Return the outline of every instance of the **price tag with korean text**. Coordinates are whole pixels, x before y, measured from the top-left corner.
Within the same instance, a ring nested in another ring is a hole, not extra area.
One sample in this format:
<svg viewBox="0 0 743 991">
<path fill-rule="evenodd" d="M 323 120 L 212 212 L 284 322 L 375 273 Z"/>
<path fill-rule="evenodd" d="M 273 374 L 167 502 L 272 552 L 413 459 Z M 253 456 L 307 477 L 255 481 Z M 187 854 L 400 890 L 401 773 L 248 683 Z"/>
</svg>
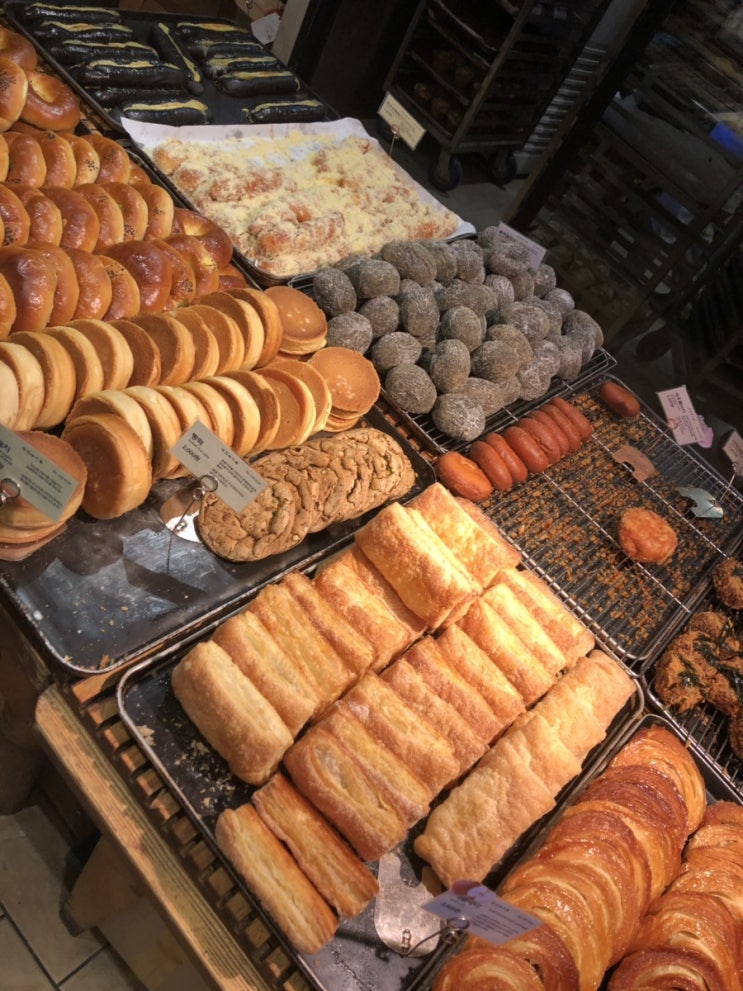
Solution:
<svg viewBox="0 0 743 991">
<path fill-rule="evenodd" d="M 505 901 L 484 885 L 459 881 L 450 889 L 423 906 L 426 910 L 443 919 L 455 927 L 476 935 L 495 945 L 499 945 L 504 942 L 541 925 L 540 921 Z"/>
<path fill-rule="evenodd" d="M 210 430 L 197 420 L 181 437 L 170 451 L 196 478 L 208 477 L 216 481 L 218 495 L 234 512 L 239 513 L 265 489 L 267 484 L 247 463 L 228 447 Z"/>
<path fill-rule="evenodd" d="M 395 137 L 400 137 L 412 150 L 416 148 L 425 133 L 425 129 L 391 94 L 387 93 L 384 98 L 378 110 L 378 114 L 391 128 Z"/>
<path fill-rule="evenodd" d="M 734 471 L 736 475 L 743 476 L 743 438 L 738 432 L 734 430 L 722 445 L 722 449 L 730 460 Z"/>
<path fill-rule="evenodd" d="M 657 394 L 670 430 L 676 443 L 680 445 L 695 443 L 701 443 L 705 441 L 705 430 L 694 407 L 685 385 L 674 388 L 657 392 Z"/>
<path fill-rule="evenodd" d="M 78 485 L 78 481 L 12 431 L 0 424 L 0 480 L 8 479 L 26 501 L 54 522 L 58 520 Z"/>
</svg>

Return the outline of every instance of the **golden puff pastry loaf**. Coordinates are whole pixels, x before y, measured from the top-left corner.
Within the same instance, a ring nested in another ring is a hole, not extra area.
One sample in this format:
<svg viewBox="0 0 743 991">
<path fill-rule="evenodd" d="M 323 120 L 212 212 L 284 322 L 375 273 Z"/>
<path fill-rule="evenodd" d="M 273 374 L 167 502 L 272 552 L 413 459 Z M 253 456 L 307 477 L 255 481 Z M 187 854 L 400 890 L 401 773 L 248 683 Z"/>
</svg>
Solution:
<svg viewBox="0 0 743 991">
<path fill-rule="evenodd" d="M 409 619 L 409 612 L 391 587 L 359 552 L 345 550 L 324 566 L 315 577 L 314 582 L 321 596 L 343 615 L 374 649 L 373 670 L 380 671 L 394 658 L 398 656 L 416 639 L 420 631 Z"/>
<path fill-rule="evenodd" d="M 510 624 L 483 596 L 472 604 L 458 624 L 462 629 L 484 652 L 503 673 L 520 695 L 526 707 L 530 706 L 548 691 L 556 679 L 520 638 L 517 631 Z"/>
<path fill-rule="evenodd" d="M 408 510 L 398 503 L 392 503 L 384 508 L 354 535 L 356 544 L 392 586 L 409 609 L 425 623 L 428 629 L 435 630 L 477 596 L 483 589 L 471 577 L 442 540 L 430 527 L 420 513 Z"/>
<path fill-rule="evenodd" d="M 392 751 L 428 790 L 431 799 L 455 779 L 460 772 L 460 766 L 450 741 L 428 718 L 406 702 L 387 681 L 371 672 L 363 677 L 346 695 L 338 705 L 348 708 L 382 744 Z"/>
<path fill-rule="evenodd" d="M 482 599 L 495 610 L 537 659 L 548 674 L 555 678 L 566 668 L 567 662 L 565 656 L 529 609 L 508 585 L 500 583 L 485 591 Z"/>
<path fill-rule="evenodd" d="M 309 621 L 337 652 L 346 667 L 357 675 L 361 675 L 373 665 L 375 657 L 374 648 L 331 602 L 323 597 L 311 579 L 299 572 L 292 572 L 284 577 L 283 582 L 284 587 L 303 610 Z"/>
<path fill-rule="evenodd" d="M 365 861 L 374 861 L 401 841 L 407 833 L 408 825 L 393 799 L 379 789 L 360 763 L 333 734 L 319 726 L 315 726 L 296 742 L 287 752 L 284 759 L 284 765 L 298 790 L 327 818 Z"/>
<path fill-rule="evenodd" d="M 337 918 L 286 848 L 268 828 L 250 804 L 245 804 L 236 809 L 226 809 L 218 818 L 215 829 L 216 844 L 233 865 L 294 947 L 302 953 L 315 953 L 333 937 L 337 928 Z"/>
<path fill-rule="evenodd" d="M 413 669 L 417 672 L 434 693 L 446 700 L 472 729 L 477 737 L 487 746 L 501 730 L 501 721 L 493 713 L 486 701 L 474 687 L 452 667 L 448 663 L 436 640 L 431 635 L 420 640 L 409 649 L 404 656 Z"/>
<path fill-rule="evenodd" d="M 439 733 L 449 741 L 458 764 L 458 775 L 464 774 L 486 752 L 486 745 L 469 724 L 449 702 L 439 696 L 405 658 L 400 658 L 388 667 L 381 675 L 381 679 L 392 687 L 396 693 L 419 717 L 430 721 Z"/>
<path fill-rule="evenodd" d="M 281 583 L 264 586 L 247 608 L 259 618 L 274 639 L 298 665 L 303 665 L 303 669 L 317 687 L 319 702 L 316 712 L 321 713 L 341 694 L 354 678 L 354 672 L 345 667 L 342 660 L 330 644 L 317 630 L 308 619 L 307 615 L 285 587 Z"/>
<path fill-rule="evenodd" d="M 593 634 L 576 618 L 543 579 L 527 569 L 503 568 L 496 577 L 496 582 L 510 587 L 516 595 L 560 650 L 568 666 L 572 665 L 579 657 L 584 656 L 596 646 Z"/>
<path fill-rule="evenodd" d="M 525 709 L 524 703 L 519 693 L 511 684 L 502 672 L 478 646 L 458 625 L 453 625 L 445 630 L 436 640 L 437 645 L 447 663 L 482 696 L 500 723 L 499 732 L 509 726 Z"/>
<path fill-rule="evenodd" d="M 227 762 L 234 775 L 251 784 L 262 784 L 276 769 L 283 754 L 293 742 L 293 736 L 274 708 L 232 661 L 226 651 L 214 642 L 205 641 L 192 648 L 173 670 L 171 682 L 174 693 L 188 716 L 207 740 Z"/>
<path fill-rule="evenodd" d="M 344 918 L 351 918 L 360 913 L 379 891 L 377 879 L 361 860 L 330 826 L 310 802 L 299 793 L 288 778 L 279 772 L 253 794 L 253 804 L 261 818 L 278 839 L 286 844 L 299 865 L 327 902 Z"/>
<path fill-rule="evenodd" d="M 424 831 L 414 841 L 415 852 L 429 863 L 446 887 L 459 879 L 483 880 L 527 828 L 552 809 L 555 804 L 554 796 L 537 775 L 513 752 L 504 748 L 493 753 L 486 766 L 477 766 L 429 815 Z"/>
<path fill-rule="evenodd" d="M 502 536 L 493 525 L 488 526 L 478 522 L 476 514 L 480 515 L 486 520 L 480 509 L 473 504 L 470 511 L 439 482 L 431 485 L 407 504 L 409 509 L 418 511 L 429 526 L 449 548 L 479 586 L 485 588 L 492 584 L 501 569 L 518 564 L 521 558 L 520 552 Z"/>
<path fill-rule="evenodd" d="M 281 646 L 276 642 L 257 616 L 246 609 L 224 621 L 216 630 L 211 639 L 228 653 L 231 659 L 243 673 L 271 703 L 294 736 L 315 713 L 321 702 L 320 694 L 315 683 Z"/>
</svg>

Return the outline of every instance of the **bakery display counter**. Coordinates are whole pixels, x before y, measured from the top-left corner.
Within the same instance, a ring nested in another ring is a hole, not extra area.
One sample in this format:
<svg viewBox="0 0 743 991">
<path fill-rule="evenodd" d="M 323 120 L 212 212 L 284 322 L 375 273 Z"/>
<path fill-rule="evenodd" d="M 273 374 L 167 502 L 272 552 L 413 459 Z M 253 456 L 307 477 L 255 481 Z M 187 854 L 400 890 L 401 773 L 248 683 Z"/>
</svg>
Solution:
<svg viewBox="0 0 743 991">
<path fill-rule="evenodd" d="M 225 18 L 195 17 L 79 4 L 72 10 L 20 0 L 3 7 L 11 25 L 31 38 L 57 72 L 95 109 L 113 133 L 124 134 L 121 118 L 188 124 L 211 122 L 235 124 L 332 120 L 337 116 L 253 36 L 251 30 Z"/>
</svg>

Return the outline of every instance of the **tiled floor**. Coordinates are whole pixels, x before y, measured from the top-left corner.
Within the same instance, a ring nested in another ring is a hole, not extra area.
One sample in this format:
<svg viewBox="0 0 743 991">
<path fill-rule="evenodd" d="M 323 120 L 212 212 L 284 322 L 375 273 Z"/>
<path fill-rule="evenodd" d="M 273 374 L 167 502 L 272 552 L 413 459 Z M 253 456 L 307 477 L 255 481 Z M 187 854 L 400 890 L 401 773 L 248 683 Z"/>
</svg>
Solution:
<svg viewBox="0 0 743 991">
<path fill-rule="evenodd" d="M 0 991 L 143 991 L 143 986 L 103 938 L 93 930 L 72 936 L 63 922 L 61 911 L 69 892 L 72 839 L 40 793 L 35 794 L 31 803 L 14 815 L 0 816 Z"/>
</svg>

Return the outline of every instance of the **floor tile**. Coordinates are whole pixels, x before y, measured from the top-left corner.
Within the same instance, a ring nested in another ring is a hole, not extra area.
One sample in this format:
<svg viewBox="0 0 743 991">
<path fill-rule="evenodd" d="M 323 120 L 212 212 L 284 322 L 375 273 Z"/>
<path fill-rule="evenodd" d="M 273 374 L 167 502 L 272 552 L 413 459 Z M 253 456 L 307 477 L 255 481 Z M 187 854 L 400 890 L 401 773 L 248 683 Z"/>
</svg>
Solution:
<svg viewBox="0 0 743 991">
<path fill-rule="evenodd" d="M 37 806 L 28 806 L 15 815 L 0 817 L 0 900 L 6 911 L 53 979 L 58 982 L 78 968 L 101 948 L 102 942 L 93 932 L 72 937 L 60 919 L 60 909 L 67 895 L 62 882 L 67 845 L 65 840 Z"/>
<path fill-rule="evenodd" d="M 7 917 L 0 920 L 0 960 L 2 969 L 0 973 L 0 987 L 12 991 L 53 991 L 53 986 L 15 930 Z"/>
<path fill-rule="evenodd" d="M 108 948 L 103 948 L 100 952 L 69 978 L 60 984 L 60 991 L 143 991 L 143 987 L 120 960 L 113 951 Z"/>
</svg>

